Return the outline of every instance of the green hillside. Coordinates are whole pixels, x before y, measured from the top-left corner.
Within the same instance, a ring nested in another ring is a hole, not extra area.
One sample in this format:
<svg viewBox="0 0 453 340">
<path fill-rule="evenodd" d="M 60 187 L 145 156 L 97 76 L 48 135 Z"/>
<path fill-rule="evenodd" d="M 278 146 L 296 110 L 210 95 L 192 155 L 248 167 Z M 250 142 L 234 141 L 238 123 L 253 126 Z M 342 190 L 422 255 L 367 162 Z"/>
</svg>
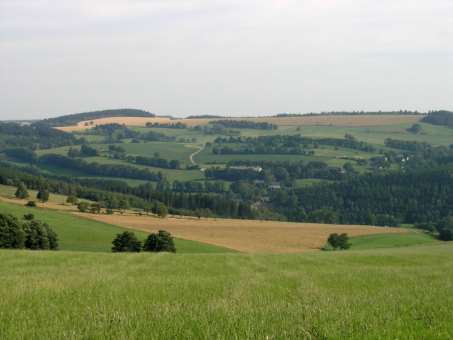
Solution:
<svg viewBox="0 0 453 340">
<path fill-rule="evenodd" d="M 58 235 L 60 248 L 62 250 L 78 251 L 101 252 L 109 252 L 111 249 L 111 243 L 116 234 L 124 231 L 126 229 L 99 222 L 81 218 L 68 213 L 54 211 L 45 209 L 31 208 L 27 208 L 19 205 L 0 202 L 0 213 L 13 215 L 20 218 L 27 213 L 33 213 L 37 219 L 47 222 Z M 216 246 L 188 240 L 176 239 L 175 243 L 178 253 L 212 253 L 231 252 L 231 250 Z M 142 240 L 146 239 L 147 234 L 136 230 L 137 237 Z"/>
<path fill-rule="evenodd" d="M 135 109 L 112 109 L 110 110 L 92 111 L 60 116 L 43 120 L 40 122 L 53 126 L 60 126 L 73 125 L 79 122 L 88 120 L 92 120 L 101 118 L 114 117 L 154 117 L 155 114 L 146 111 Z"/>
</svg>

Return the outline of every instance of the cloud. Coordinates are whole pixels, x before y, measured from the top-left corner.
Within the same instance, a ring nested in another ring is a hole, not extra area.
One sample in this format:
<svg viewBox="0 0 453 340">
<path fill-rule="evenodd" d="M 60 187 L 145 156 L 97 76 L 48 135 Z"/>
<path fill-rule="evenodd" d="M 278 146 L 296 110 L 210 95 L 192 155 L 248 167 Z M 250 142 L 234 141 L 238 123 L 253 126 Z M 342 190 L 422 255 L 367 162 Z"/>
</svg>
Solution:
<svg viewBox="0 0 453 340">
<path fill-rule="evenodd" d="M 0 0 L 0 85 L 4 97 L 0 106 L 0 119 L 3 112 L 32 116 L 119 106 L 134 106 L 165 113 L 200 113 L 204 112 L 247 113 L 293 111 L 318 111 L 330 109 L 384 109 L 415 108 L 420 110 L 452 105 L 448 89 L 453 86 L 453 3 L 448 0 L 415 1 L 403 0 L 241 0 L 78 0 Z"/>
</svg>

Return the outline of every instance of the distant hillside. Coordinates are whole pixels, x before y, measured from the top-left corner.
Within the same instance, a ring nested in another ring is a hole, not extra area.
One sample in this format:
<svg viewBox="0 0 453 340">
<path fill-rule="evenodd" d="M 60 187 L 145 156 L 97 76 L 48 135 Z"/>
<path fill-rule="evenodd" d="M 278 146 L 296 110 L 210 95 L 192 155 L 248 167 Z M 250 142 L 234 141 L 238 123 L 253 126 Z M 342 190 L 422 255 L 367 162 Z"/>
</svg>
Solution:
<svg viewBox="0 0 453 340">
<path fill-rule="evenodd" d="M 402 111 L 336 111 L 316 113 L 283 113 L 277 114 L 271 117 L 288 117 L 309 116 L 351 116 L 374 115 L 422 115 L 424 114 L 417 111 L 400 110 Z"/>
<path fill-rule="evenodd" d="M 436 112 L 431 112 L 421 121 L 423 122 L 435 125 L 447 126 L 448 127 L 453 128 L 453 112 L 447 111 L 434 111 Z"/>
<path fill-rule="evenodd" d="M 51 118 L 43 120 L 42 122 L 49 125 L 54 126 L 63 126 L 74 125 L 82 121 L 92 120 L 101 118 L 112 117 L 155 117 L 155 114 L 146 111 L 135 109 L 114 109 L 112 110 L 107 110 L 87 112 L 73 114 L 61 116 L 55 118 Z"/>
<path fill-rule="evenodd" d="M 228 117 L 217 115 L 192 115 L 187 117 L 185 118 L 187 119 L 213 119 L 228 118 Z"/>
</svg>

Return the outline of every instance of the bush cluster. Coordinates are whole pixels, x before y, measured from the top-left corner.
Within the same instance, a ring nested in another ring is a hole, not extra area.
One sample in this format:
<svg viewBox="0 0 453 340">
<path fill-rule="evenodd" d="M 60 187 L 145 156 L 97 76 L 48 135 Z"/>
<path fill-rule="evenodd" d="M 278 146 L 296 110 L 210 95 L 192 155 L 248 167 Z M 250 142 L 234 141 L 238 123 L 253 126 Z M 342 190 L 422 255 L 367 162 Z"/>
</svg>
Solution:
<svg viewBox="0 0 453 340">
<path fill-rule="evenodd" d="M 0 214 L 0 248 L 21 249 L 25 248 L 35 250 L 58 250 L 58 238 L 56 233 L 50 228 L 48 224 L 38 220 L 35 220 L 33 214 L 25 214 L 22 221 L 11 215 Z"/>
<path fill-rule="evenodd" d="M 328 237 L 328 238 L 326 246 L 324 246 L 323 250 L 346 250 L 350 248 L 349 238 L 347 234 L 345 233 L 340 234 L 334 233 Z"/>
<path fill-rule="evenodd" d="M 176 248 L 174 244 L 173 238 L 169 232 L 163 230 L 159 230 L 158 233 L 153 233 L 149 235 L 142 247 L 142 242 L 138 240 L 134 233 L 129 231 L 126 231 L 116 236 L 112 243 L 113 245 L 112 252 L 140 252 L 141 250 L 145 251 L 154 252 L 176 252 Z"/>
</svg>

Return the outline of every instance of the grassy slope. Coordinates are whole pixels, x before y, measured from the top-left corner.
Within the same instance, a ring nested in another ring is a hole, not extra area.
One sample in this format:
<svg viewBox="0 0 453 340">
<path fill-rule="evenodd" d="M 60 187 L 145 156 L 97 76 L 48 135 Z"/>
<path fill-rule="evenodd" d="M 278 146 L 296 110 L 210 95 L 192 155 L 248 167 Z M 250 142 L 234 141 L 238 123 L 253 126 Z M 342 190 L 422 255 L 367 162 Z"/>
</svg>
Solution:
<svg viewBox="0 0 453 340">
<path fill-rule="evenodd" d="M 0 213 L 10 213 L 20 218 L 26 213 L 33 213 L 37 219 L 47 222 L 56 232 L 59 237 L 60 250 L 80 251 L 109 252 L 111 248 L 111 243 L 116 234 L 126 229 L 95 221 L 84 219 L 67 213 L 35 208 L 27 208 L 19 205 L 0 202 Z M 232 251 L 224 248 L 189 240 L 177 239 L 175 241 L 177 251 L 181 253 L 208 253 L 225 252 Z M 139 238 L 143 240 L 146 238 L 147 234 L 139 231 L 135 232 Z"/>
<path fill-rule="evenodd" d="M 1 196 L 9 198 L 14 198 L 17 188 L 13 186 L 1 185 L 0 186 L 0 196 Z M 67 196 L 55 194 L 50 194 L 49 199 L 50 202 L 61 204 L 66 202 Z M 35 190 L 28 190 L 29 196 L 29 200 L 36 200 L 37 191 Z"/>
<path fill-rule="evenodd" d="M 301 339 L 390 338 L 411 339 L 432 338 L 445 339 L 453 337 L 453 324 L 451 320 L 453 277 L 453 244 L 445 245 L 366 251 L 311 253 L 299 255 L 256 255 L 234 254 L 192 255 L 176 254 L 100 254 L 57 252 L 0 251 L 0 339 L 32 338 L 37 339 L 61 338 L 174 339 L 190 338 L 221 339 Z"/>
<path fill-rule="evenodd" d="M 422 232 L 412 232 L 404 234 L 386 234 L 366 235 L 362 236 L 352 237 L 350 241 L 351 243 L 351 249 L 358 250 L 370 249 L 385 248 L 407 247 L 408 246 L 423 245 L 439 243 L 436 239 L 429 235 Z"/>
</svg>

